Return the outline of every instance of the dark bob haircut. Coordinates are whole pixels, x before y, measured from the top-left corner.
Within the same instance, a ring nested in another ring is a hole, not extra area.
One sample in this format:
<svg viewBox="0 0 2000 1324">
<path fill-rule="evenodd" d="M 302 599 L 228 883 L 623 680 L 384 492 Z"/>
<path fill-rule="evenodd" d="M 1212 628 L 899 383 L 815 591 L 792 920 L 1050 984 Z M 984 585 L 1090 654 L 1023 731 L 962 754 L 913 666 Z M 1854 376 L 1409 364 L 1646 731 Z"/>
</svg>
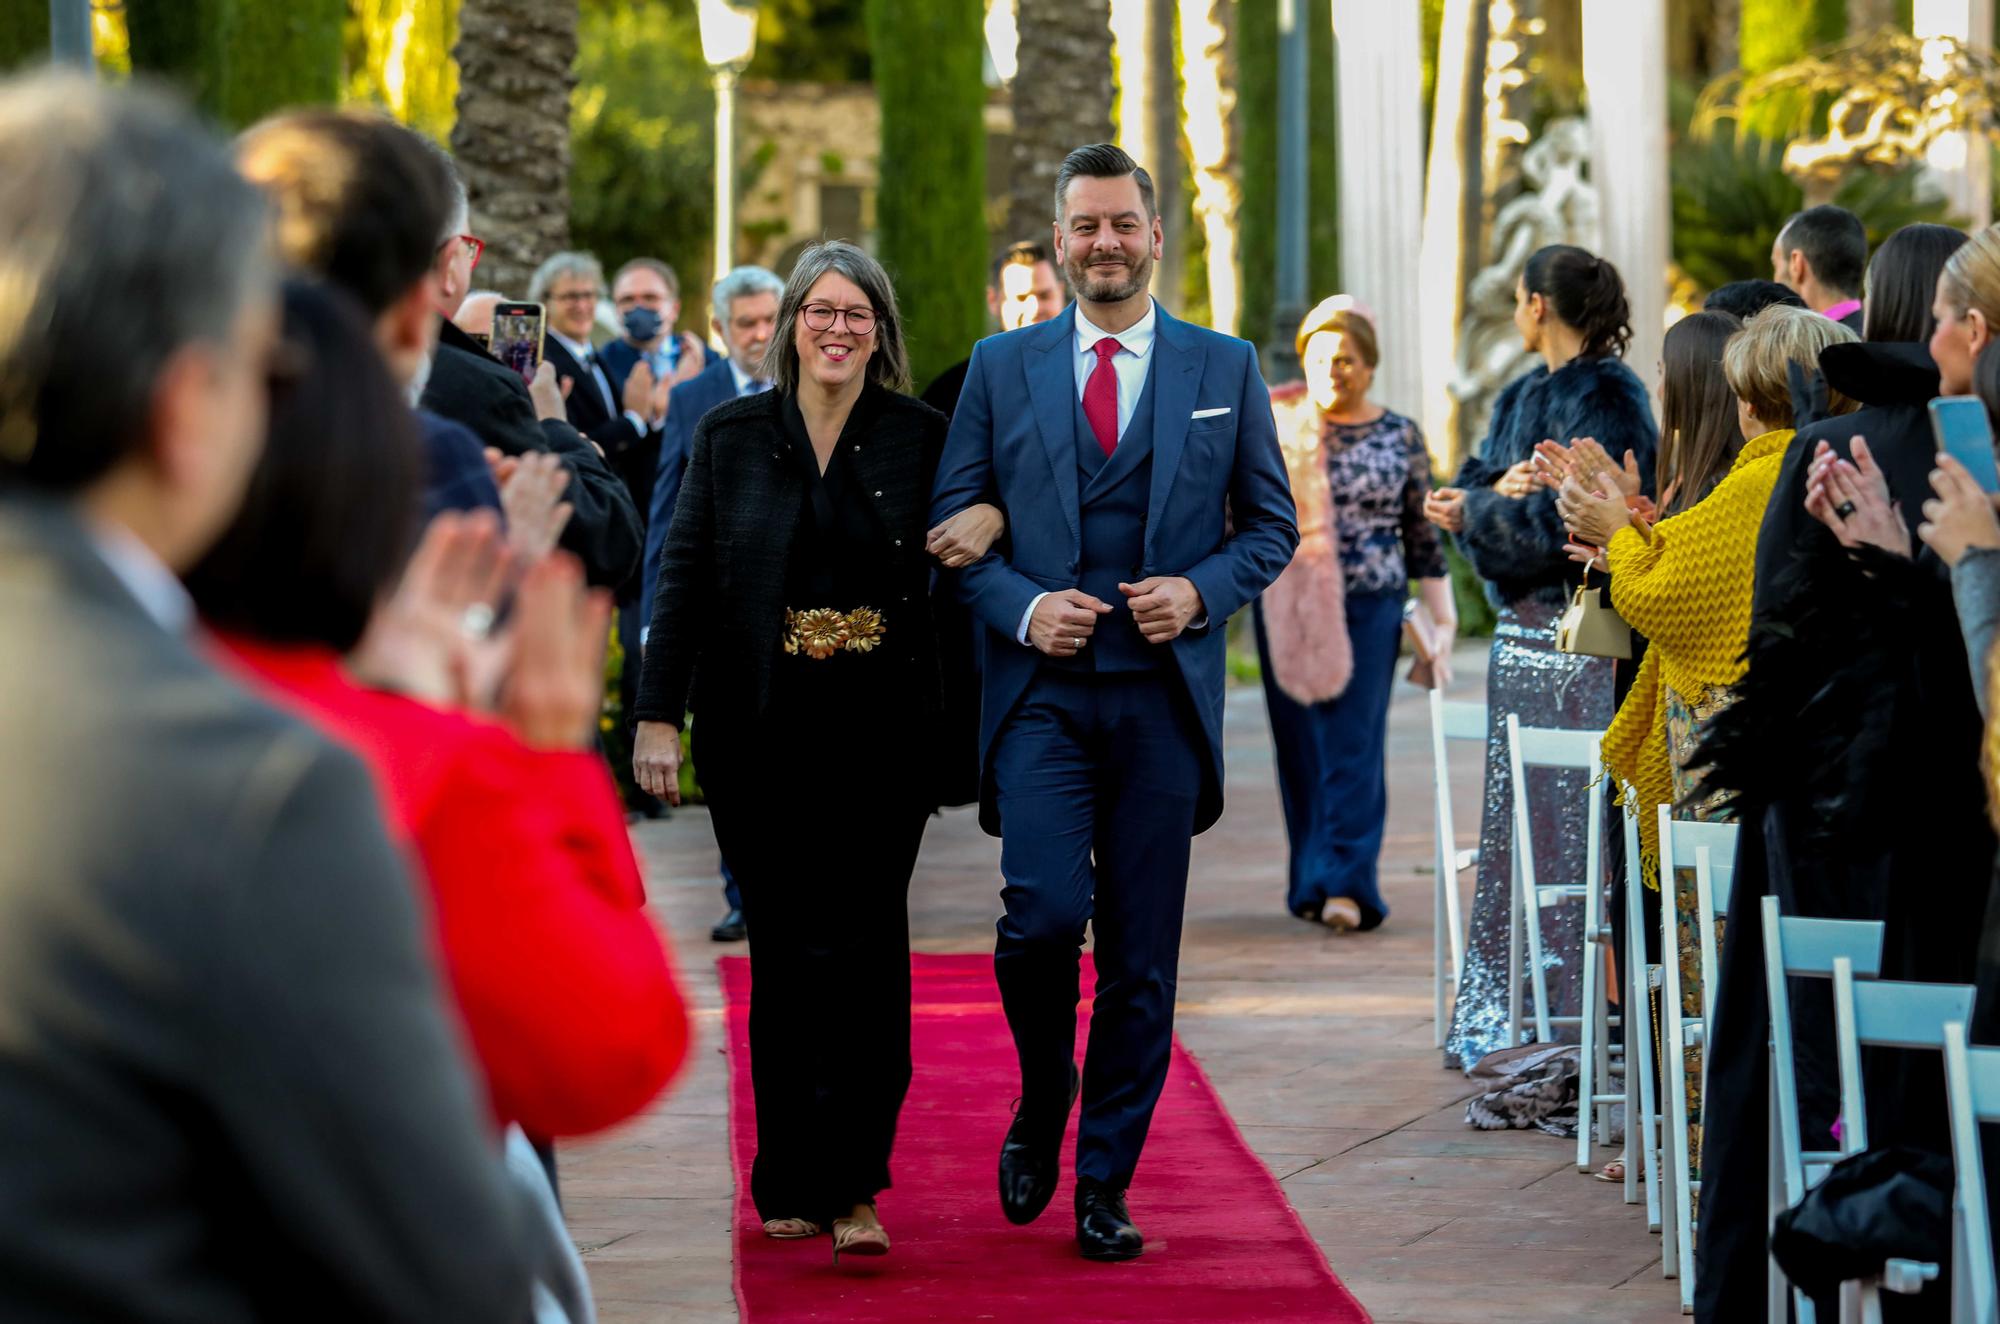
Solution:
<svg viewBox="0 0 2000 1324">
<path fill-rule="evenodd" d="M 367 323 L 354 301 L 329 287 L 288 281 L 284 293 L 285 377 L 273 385 L 266 446 L 235 521 L 185 580 L 203 617 L 216 629 L 267 642 L 323 645 L 345 654 L 360 641 L 378 601 L 396 584 L 413 546 L 421 511 L 422 453 L 417 421 L 376 350 Z"/>
<path fill-rule="evenodd" d="M 1864 299 L 1864 339 L 1871 341 L 1928 343 L 1936 327 L 1933 305 L 1939 276 L 1949 258 L 1969 240 L 1967 234 L 1951 226 L 1917 222 L 1898 229 L 1877 248 L 1867 268 Z"/>
</svg>

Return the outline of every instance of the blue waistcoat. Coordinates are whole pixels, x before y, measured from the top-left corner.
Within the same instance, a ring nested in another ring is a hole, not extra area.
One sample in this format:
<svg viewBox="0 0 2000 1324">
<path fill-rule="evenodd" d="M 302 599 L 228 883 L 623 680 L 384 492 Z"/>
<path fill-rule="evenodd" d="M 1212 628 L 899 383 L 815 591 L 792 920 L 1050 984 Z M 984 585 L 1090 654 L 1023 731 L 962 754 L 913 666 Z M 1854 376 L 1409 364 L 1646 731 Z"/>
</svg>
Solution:
<svg viewBox="0 0 2000 1324">
<path fill-rule="evenodd" d="M 1170 650 L 1145 643 L 1117 585 L 1143 579 L 1144 539 L 1153 468 L 1154 373 L 1149 365 L 1146 381 L 1118 445 L 1110 457 L 1105 456 L 1078 400 L 1072 412 L 1078 479 L 1081 550 L 1078 587 L 1114 608 L 1097 625 L 1090 645 L 1075 658 L 1057 664 L 1072 669 L 1118 672 L 1149 670 L 1166 664 Z"/>
</svg>

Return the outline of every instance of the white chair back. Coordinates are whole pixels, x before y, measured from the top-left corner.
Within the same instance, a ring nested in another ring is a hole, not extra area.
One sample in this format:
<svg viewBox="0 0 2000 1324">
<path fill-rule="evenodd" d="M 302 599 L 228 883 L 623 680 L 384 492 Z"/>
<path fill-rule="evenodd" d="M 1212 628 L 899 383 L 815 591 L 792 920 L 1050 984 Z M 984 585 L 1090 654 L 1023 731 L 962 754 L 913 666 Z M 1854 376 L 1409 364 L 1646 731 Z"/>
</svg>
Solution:
<svg viewBox="0 0 2000 1324">
<path fill-rule="evenodd" d="M 1953 1211 L 1953 1264 L 1952 1319 L 1967 1324 L 2000 1324 L 2000 1287 L 1996 1287 L 1993 1250 L 1979 1124 L 2000 1122 L 2000 1048 L 1966 1046 L 1966 1025 L 1954 1021 L 1944 1028 L 1944 1050 L 1948 1108 L 1956 1180 Z"/>
<path fill-rule="evenodd" d="M 1662 1162 L 1658 1149 L 1661 1123 L 1654 1080 L 1655 1058 L 1652 1041 L 1651 990 L 1661 967 L 1647 960 L 1643 897 L 1646 885 L 1635 788 L 1627 784 L 1622 787 L 1626 873 L 1625 904 L 1624 1003 L 1627 1044 L 1626 1058 L 1629 1105 L 1626 1128 L 1626 1203 L 1637 1203 L 1635 1183 L 1642 1172 L 1649 1230 L 1662 1231 Z M 1664 1245 L 1662 1271 L 1673 1272 L 1678 1262 L 1674 1245 Z"/>
<path fill-rule="evenodd" d="M 1435 687 L 1428 692 L 1433 766 L 1434 820 L 1434 1037 L 1437 1048 L 1444 1045 L 1448 1019 L 1447 987 L 1457 988 L 1464 962 L 1464 930 L 1458 881 L 1460 875 L 1478 861 L 1478 849 L 1458 849 L 1449 772 L 1448 745 L 1450 741 L 1477 742 L 1482 748 L 1490 735 L 1488 709 L 1484 703 L 1446 701 Z"/>
<path fill-rule="evenodd" d="M 1804 1150 L 1802 1142 L 1787 978 L 1794 977 L 1832 978 L 1835 960 L 1846 957 L 1852 977 L 1872 979 L 1879 976 L 1884 927 L 1881 922 L 1781 916 L 1776 896 L 1761 897 L 1766 993 L 1769 1012 L 1771 1155 L 1767 1207 L 1772 1226 L 1779 1211 L 1796 1204 L 1841 1154 L 1834 1150 Z M 1799 1324 L 1812 1324 L 1817 1319 L 1812 1302 L 1802 1293 L 1793 1291 L 1793 1307 Z M 1774 1291 L 1783 1281 L 1774 1259 L 1770 1267 Z M 1782 1318 L 1782 1308 L 1775 1300 L 1770 1306 Z"/>
<path fill-rule="evenodd" d="M 1673 1194 L 1674 1246 L 1684 1312 L 1692 1310 L 1695 1272 L 1693 1226 L 1699 1199 L 1700 1181 L 1689 1174 L 1698 1164 L 1692 1153 L 1685 1048 L 1703 1044 L 1702 1063 L 1707 1064 L 1706 1046 L 1715 981 L 1712 916 L 1707 915 L 1702 880 L 1706 870 L 1711 887 L 1718 856 L 1733 877 L 1736 824 L 1673 819 L 1670 805 L 1657 806 L 1661 901 L 1660 933 L 1664 990 L 1660 1015 L 1662 1038 L 1666 1046 L 1665 1154 Z M 1695 867 L 1697 874 L 1697 931 L 1700 936 L 1702 1015 L 1697 1018 L 1684 1015 L 1679 944 L 1678 868 Z"/>
<path fill-rule="evenodd" d="M 1581 1018 L 1551 1017 L 1538 911 L 1546 901 L 1587 900 L 1601 893 L 1601 796 L 1595 787 L 1586 790 L 1586 862 L 1583 878 L 1543 885 L 1536 877 L 1527 772 L 1531 767 L 1581 771 L 1594 780 L 1601 765 L 1600 736 L 1598 732 L 1523 726 L 1517 714 L 1509 713 L 1506 720 L 1514 828 L 1511 853 L 1514 885 L 1509 964 L 1509 1043 L 1525 1043 L 1522 1010 L 1520 935 L 1525 931 L 1537 1043 L 1551 1042 L 1551 1021 L 1575 1022 Z M 1585 1004 L 1588 1009 L 1593 988 L 1591 973 L 1597 963 L 1585 960 Z M 1595 918 L 1594 911 L 1586 915 L 1586 927 Z"/>
</svg>

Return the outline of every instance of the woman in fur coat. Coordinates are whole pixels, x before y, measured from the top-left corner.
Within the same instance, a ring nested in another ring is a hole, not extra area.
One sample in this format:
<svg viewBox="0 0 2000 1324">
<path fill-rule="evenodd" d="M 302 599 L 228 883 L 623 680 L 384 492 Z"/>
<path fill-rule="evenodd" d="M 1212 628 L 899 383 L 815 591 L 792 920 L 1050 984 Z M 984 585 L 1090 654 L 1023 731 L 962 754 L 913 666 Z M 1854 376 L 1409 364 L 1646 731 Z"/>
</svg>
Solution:
<svg viewBox="0 0 2000 1324">
<path fill-rule="evenodd" d="M 1489 734 L 1477 886 L 1446 1054 L 1448 1063 L 1466 1067 L 1505 1044 L 1509 1006 L 1507 968 L 1513 837 L 1505 719 L 1512 712 L 1527 726 L 1604 730 L 1615 710 L 1613 662 L 1557 651 L 1554 628 L 1582 573 L 1564 550 L 1569 540 L 1552 493 L 1535 482 L 1533 456 L 1538 442 L 1593 438 L 1651 494 L 1658 435 L 1646 389 L 1620 358 L 1631 336 L 1623 281 L 1611 263 L 1573 246 L 1555 244 L 1530 256 L 1517 287 L 1514 320 L 1526 348 L 1540 354 L 1544 363 L 1508 385 L 1496 400 L 1488 435 L 1452 486 L 1435 491 L 1425 504 L 1428 519 L 1454 534 L 1499 612 L 1488 675 Z M 1579 772 L 1537 770 L 1528 775 L 1537 880 L 1580 878 L 1585 866 L 1584 814 L 1591 777 Z M 1581 1001 L 1581 905 L 1544 910 L 1541 922 L 1551 1015 L 1575 1014 Z"/>
</svg>

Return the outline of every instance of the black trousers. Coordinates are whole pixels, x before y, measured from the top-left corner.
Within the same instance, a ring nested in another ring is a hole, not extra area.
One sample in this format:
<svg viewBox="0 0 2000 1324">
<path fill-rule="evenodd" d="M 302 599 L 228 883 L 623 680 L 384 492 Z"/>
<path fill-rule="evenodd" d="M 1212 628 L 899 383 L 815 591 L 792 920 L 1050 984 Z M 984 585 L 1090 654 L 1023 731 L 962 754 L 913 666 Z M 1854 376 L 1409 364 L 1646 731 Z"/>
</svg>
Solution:
<svg viewBox="0 0 2000 1324">
<path fill-rule="evenodd" d="M 758 1133 L 750 1193 L 761 1218 L 807 1218 L 825 1224 L 890 1186 L 889 1165 L 900 1109 L 911 1079 L 908 887 L 929 813 L 918 792 L 926 777 L 914 742 L 882 729 L 879 694 L 842 694 L 841 675 L 800 676 L 803 669 L 846 667 L 847 658 L 822 662 L 787 659 L 770 710 L 755 732 L 707 740 L 697 713 L 696 752 L 719 843 L 740 887 L 749 935 L 752 976 L 749 1034 Z"/>
</svg>

